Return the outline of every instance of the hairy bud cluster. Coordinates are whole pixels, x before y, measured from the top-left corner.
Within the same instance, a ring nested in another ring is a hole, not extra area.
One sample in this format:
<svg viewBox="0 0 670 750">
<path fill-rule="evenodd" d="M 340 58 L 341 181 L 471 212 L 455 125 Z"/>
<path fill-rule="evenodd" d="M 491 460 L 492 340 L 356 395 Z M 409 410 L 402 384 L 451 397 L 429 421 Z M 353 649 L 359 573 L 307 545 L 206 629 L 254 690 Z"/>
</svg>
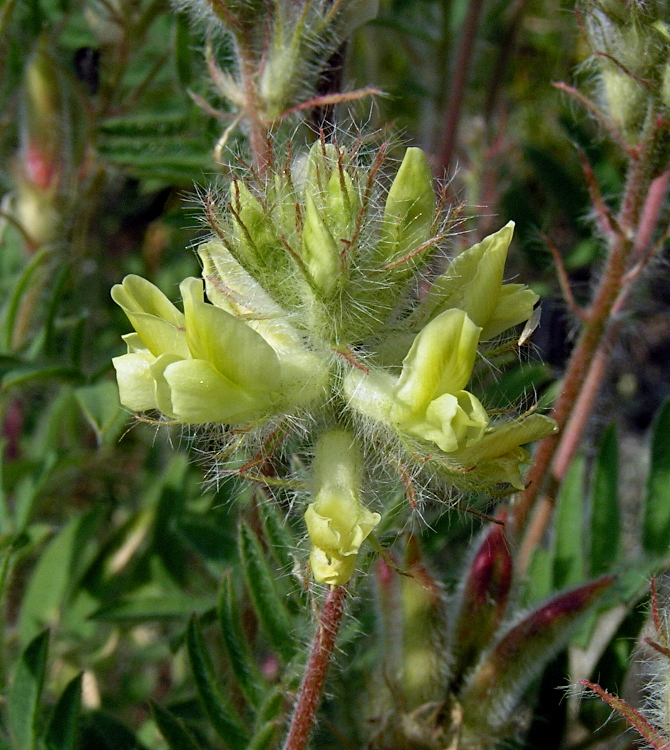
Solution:
<svg viewBox="0 0 670 750">
<path fill-rule="evenodd" d="M 670 31 L 663 17 L 664 4 L 657 2 L 639 2 L 635 0 L 582 0 L 577 4 L 584 19 L 589 42 L 597 57 L 601 73 L 604 103 L 610 116 L 630 144 L 638 144 L 655 115 L 667 116 L 670 105 Z"/>
<path fill-rule="evenodd" d="M 230 103 L 243 109 L 249 107 L 249 86 L 243 82 L 244 68 L 254 67 L 253 83 L 255 101 L 250 105 L 265 122 L 270 123 L 280 120 L 288 110 L 305 102 L 315 96 L 318 78 L 332 53 L 349 38 L 354 30 L 377 15 L 379 0 L 341 0 L 335 4 L 327 0 L 317 0 L 313 2 L 288 2 L 284 0 L 183 0 L 184 7 L 198 16 L 204 6 L 211 18 L 231 34 L 235 43 L 239 69 L 232 74 L 221 71 L 215 82 Z"/>
<path fill-rule="evenodd" d="M 114 359 L 122 402 L 133 411 L 156 410 L 173 420 L 193 424 L 217 422 L 235 427 L 236 434 L 251 436 L 267 423 L 298 424 L 302 415 L 304 428 L 317 424 L 312 503 L 307 514 L 315 577 L 325 583 L 342 584 L 352 574 L 357 550 L 380 518 L 360 504 L 361 483 L 370 473 L 356 444 L 371 445 L 371 462 L 427 469 L 463 487 L 483 488 L 502 483 L 521 485 L 520 468 L 530 457 L 521 446 L 555 431 L 554 421 L 537 414 L 504 421 L 494 420 L 476 395 L 467 389 L 481 343 L 530 318 L 537 298 L 525 285 L 503 283 L 504 264 L 513 229 L 511 224 L 458 256 L 421 301 L 417 301 L 415 280 L 443 239 L 431 176 L 426 157 L 420 149 L 409 148 L 389 189 L 384 195 L 376 180 L 382 156 L 365 166 L 355 153 L 318 141 L 309 153 L 270 175 L 263 188 L 234 179 L 226 205 L 208 207 L 216 238 L 199 246 L 204 282 L 193 277 L 182 282 L 183 314 L 151 283 L 133 275 L 112 290 L 115 301 L 124 309 L 136 332 L 125 337 L 129 353 Z"/>
</svg>

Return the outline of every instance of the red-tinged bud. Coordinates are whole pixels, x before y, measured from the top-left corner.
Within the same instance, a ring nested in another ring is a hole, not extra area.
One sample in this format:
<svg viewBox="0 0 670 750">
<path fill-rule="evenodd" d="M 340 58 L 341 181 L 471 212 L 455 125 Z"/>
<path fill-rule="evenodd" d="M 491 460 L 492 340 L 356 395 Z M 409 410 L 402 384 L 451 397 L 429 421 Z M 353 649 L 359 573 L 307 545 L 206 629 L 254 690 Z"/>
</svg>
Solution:
<svg viewBox="0 0 670 750">
<path fill-rule="evenodd" d="M 39 190 L 47 190 L 53 182 L 57 174 L 57 166 L 39 147 L 35 141 L 29 140 L 26 144 L 23 156 L 23 165 L 27 179 Z"/>
<path fill-rule="evenodd" d="M 77 184 L 82 178 L 78 175 L 89 151 L 88 120 L 77 91 L 59 65 L 51 51 L 48 36 L 42 36 L 28 61 L 24 72 L 20 104 L 20 147 L 14 161 L 15 192 L 14 215 L 36 247 L 51 242 L 57 237 L 62 227 L 62 218 L 75 203 L 77 194 Z"/>
<path fill-rule="evenodd" d="M 460 599 L 458 603 L 457 616 L 452 636 L 453 671 L 452 678 L 458 684 L 466 673 L 475 663 L 480 655 L 487 647 L 500 624 L 505 614 L 513 577 L 513 562 L 503 525 L 493 524 L 476 553 L 461 587 Z"/>
<path fill-rule="evenodd" d="M 504 634 L 488 654 L 480 662 L 466 683 L 459 697 L 463 710 L 464 720 L 464 735 L 472 738 L 493 734 L 508 722 L 520 699 L 532 680 L 552 657 L 565 645 L 571 634 L 574 626 L 596 600 L 614 581 L 614 577 L 604 577 L 592 583 L 558 596 L 528 615 Z"/>
</svg>

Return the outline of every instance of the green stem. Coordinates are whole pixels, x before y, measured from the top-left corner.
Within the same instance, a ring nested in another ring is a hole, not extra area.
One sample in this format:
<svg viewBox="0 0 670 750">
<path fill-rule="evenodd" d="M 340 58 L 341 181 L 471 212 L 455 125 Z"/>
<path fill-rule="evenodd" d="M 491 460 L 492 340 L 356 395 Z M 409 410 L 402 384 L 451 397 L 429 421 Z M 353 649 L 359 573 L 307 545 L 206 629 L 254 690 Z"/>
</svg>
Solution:
<svg viewBox="0 0 670 750">
<path fill-rule="evenodd" d="M 308 663 L 303 679 L 286 741 L 283 750 L 305 750 L 310 738 L 321 699 L 328 671 L 333 654 L 337 635 L 343 614 L 346 591 L 344 586 L 332 586 L 329 591 L 320 616 Z"/>
</svg>

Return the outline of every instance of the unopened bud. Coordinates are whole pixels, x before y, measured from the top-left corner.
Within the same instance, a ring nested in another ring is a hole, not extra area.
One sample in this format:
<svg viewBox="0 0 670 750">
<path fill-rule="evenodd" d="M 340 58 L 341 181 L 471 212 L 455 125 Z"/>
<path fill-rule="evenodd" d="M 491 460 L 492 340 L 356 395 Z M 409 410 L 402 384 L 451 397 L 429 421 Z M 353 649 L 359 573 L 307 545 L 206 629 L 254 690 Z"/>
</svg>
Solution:
<svg viewBox="0 0 670 750">
<path fill-rule="evenodd" d="M 435 212 L 435 193 L 433 188 L 431 171 L 425 154 L 420 148 L 408 148 L 401 165 L 388 193 L 383 217 L 378 250 L 380 265 L 389 264 L 408 258 L 407 262 L 398 267 L 398 273 L 402 275 L 411 273 L 415 266 L 408 256 L 430 238 Z"/>
<path fill-rule="evenodd" d="M 558 596 L 526 617 L 504 634 L 486 657 L 479 664 L 468 680 L 461 694 L 460 699 L 464 714 L 464 736 L 486 736 L 500 725 L 508 721 L 519 700 L 532 680 L 567 641 L 575 625 L 597 599 L 615 580 L 611 577 L 604 577 L 592 583 Z"/>
<path fill-rule="evenodd" d="M 305 194 L 305 222 L 303 234 L 303 252 L 305 261 L 314 283 L 324 295 L 328 296 L 338 288 L 344 280 L 341 273 L 340 258 L 340 253 L 333 237 L 320 214 L 315 202 L 310 192 Z"/>
<path fill-rule="evenodd" d="M 454 658 L 453 672 L 454 678 L 458 679 L 472 667 L 480 654 L 488 645 L 504 616 L 512 583 L 513 569 L 513 562 L 503 525 L 493 524 L 473 559 L 463 583 L 456 621 L 452 636 L 452 651 Z"/>
<path fill-rule="evenodd" d="M 408 542 L 406 565 L 411 575 L 402 577 L 400 583 L 401 587 L 403 622 L 402 661 L 402 673 L 398 688 L 402 693 L 404 705 L 409 711 L 429 701 L 439 692 L 440 683 L 445 679 L 443 655 L 445 644 L 440 642 L 440 636 L 444 631 L 445 612 L 444 603 L 439 586 L 423 563 L 417 539 L 413 535 Z"/>
</svg>

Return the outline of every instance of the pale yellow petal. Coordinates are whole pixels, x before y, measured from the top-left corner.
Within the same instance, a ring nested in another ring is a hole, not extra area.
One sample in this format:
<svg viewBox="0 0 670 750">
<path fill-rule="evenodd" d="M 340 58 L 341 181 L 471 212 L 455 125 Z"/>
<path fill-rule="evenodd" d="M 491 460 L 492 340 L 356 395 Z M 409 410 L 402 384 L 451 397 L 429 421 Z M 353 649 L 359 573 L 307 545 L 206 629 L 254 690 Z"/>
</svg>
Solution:
<svg viewBox="0 0 670 750">
<path fill-rule="evenodd" d="M 196 424 L 215 422 L 230 424 L 246 424 L 263 416 L 271 406 L 269 399 L 253 395 L 224 378 L 208 361 L 189 359 L 170 364 L 164 371 L 164 376 L 169 386 L 173 410 L 177 418 L 184 422 Z"/>
<path fill-rule="evenodd" d="M 441 314 L 427 325 L 418 335 L 405 359 L 395 394 L 397 400 L 414 414 L 424 413 L 430 402 L 445 393 L 452 393 L 462 390 L 470 378 L 475 360 L 480 330 L 462 310 L 450 309 Z M 392 412 L 392 419 L 396 418 Z"/>
<path fill-rule="evenodd" d="M 208 361 L 228 381 L 248 391 L 274 393 L 278 390 L 280 378 L 280 367 L 276 353 L 270 345 L 244 322 L 222 309 L 203 302 L 202 281 L 190 277 L 181 284 L 185 312 L 188 344 L 194 358 Z"/>
<path fill-rule="evenodd" d="M 142 353 L 129 353 L 112 359 L 113 364 L 116 371 L 120 400 L 122 405 L 134 412 L 141 412 L 157 408 L 154 380 L 151 373 L 151 365 L 156 359 L 148 352 Z"/>
</svg>

